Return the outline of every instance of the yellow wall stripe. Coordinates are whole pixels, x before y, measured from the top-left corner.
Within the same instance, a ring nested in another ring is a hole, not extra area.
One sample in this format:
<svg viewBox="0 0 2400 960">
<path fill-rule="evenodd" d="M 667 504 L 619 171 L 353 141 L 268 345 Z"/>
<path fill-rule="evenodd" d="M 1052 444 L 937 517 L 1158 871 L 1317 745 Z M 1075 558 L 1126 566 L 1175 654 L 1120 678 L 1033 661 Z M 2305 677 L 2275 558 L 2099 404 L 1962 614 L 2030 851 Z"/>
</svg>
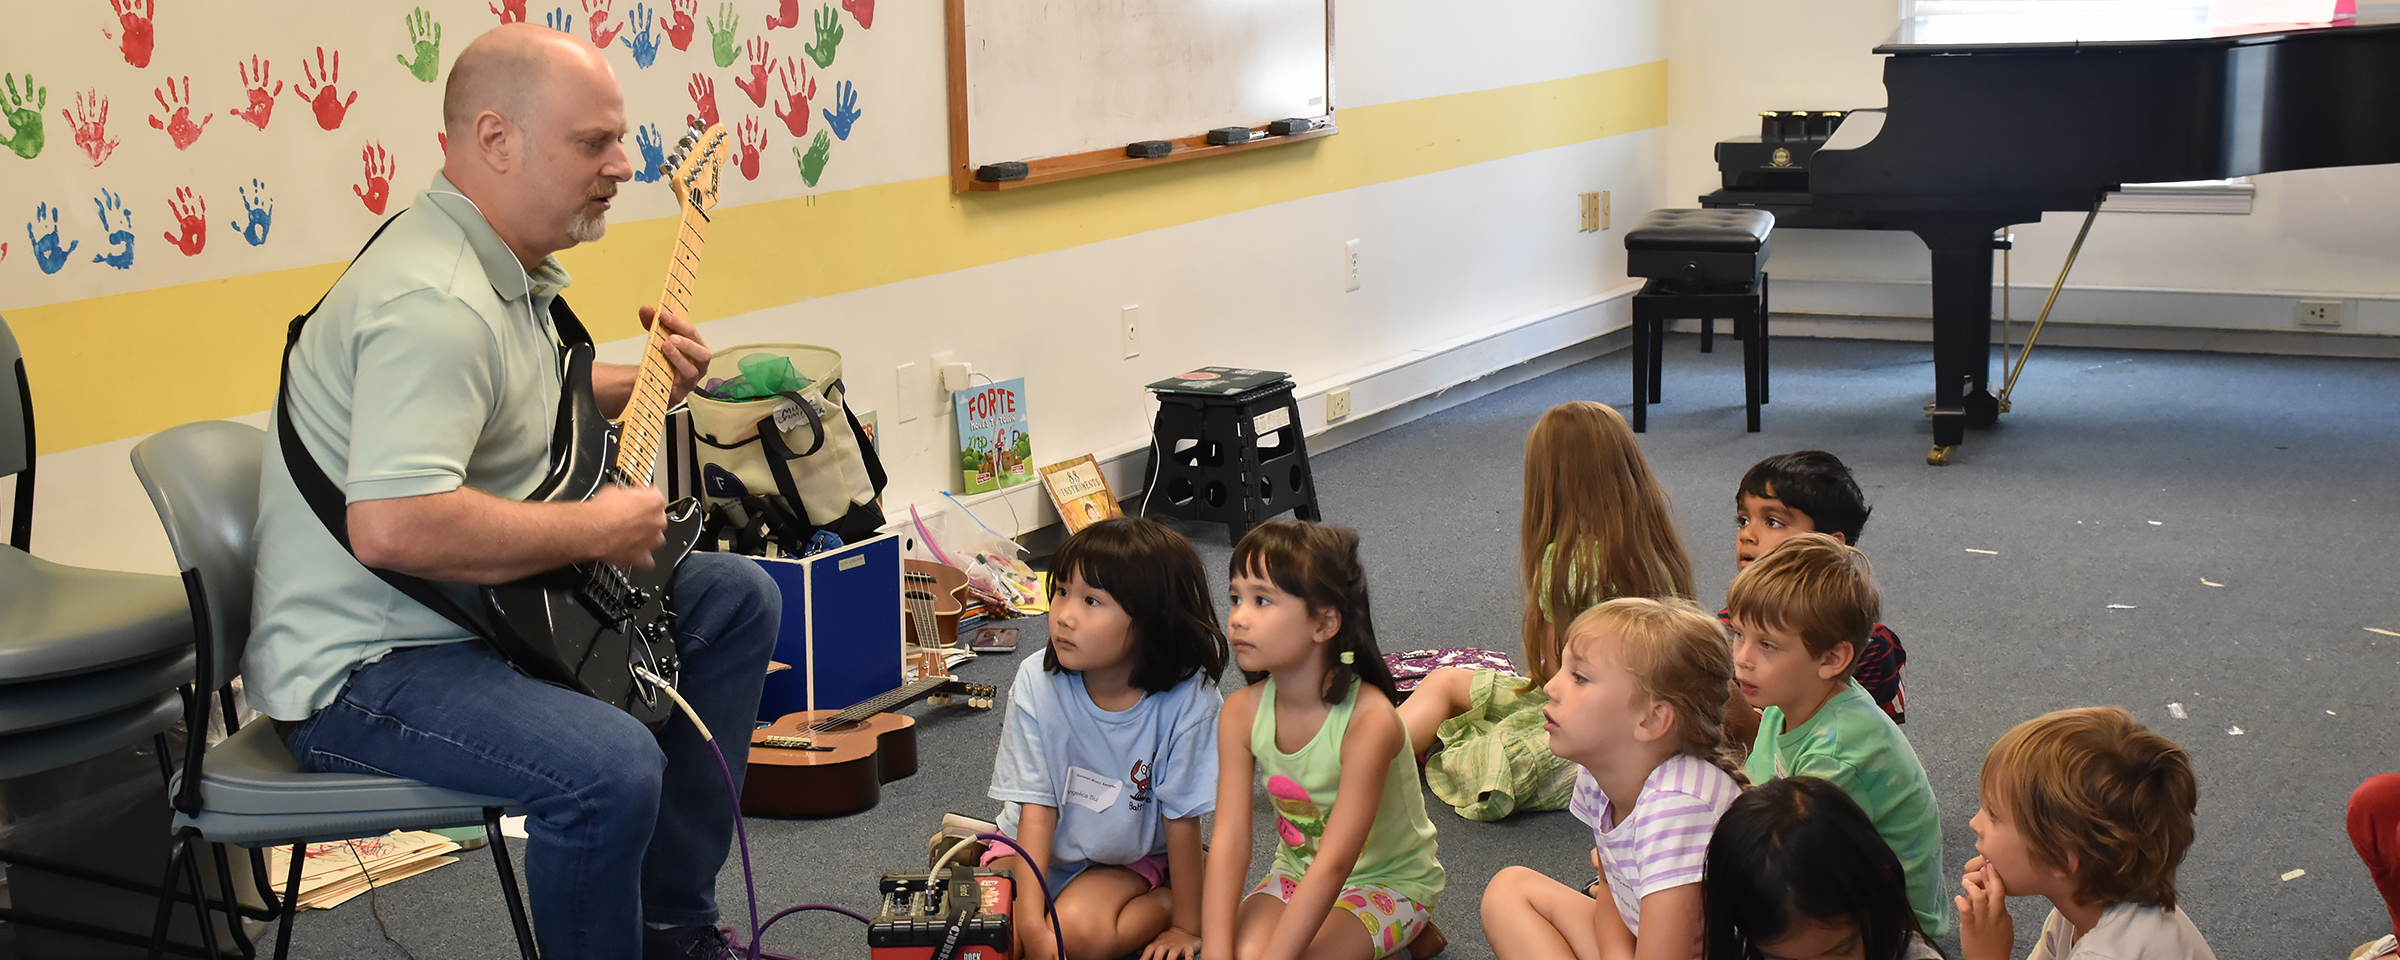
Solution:
<svg viewBox="0 0 2400 960">
<path fill-rule="evenodd" d="M 1417 176 L 1666 124 L 1666 62 L 1660 61 L 1560 80 L 1341 110 L 1341 135 L 1221 158 L 1075 180 L 1023 190 L 953 196 L 947 177 L 926 178 L 724 209 L 714 218 L 696 313 L 704 320 L 1141 233 L 1291 200 Z M 7 317 L 27 357 L 44 453 L 146 434 L 177 423 L 249 413 L 271 406 L 285 323 L 317 298 L 342 269 L 334 263 L 21 309 Z M 572 298 L 597 339 L 605 341 L 638 333 L 632 309 L 657 295 L 675 220 L 659 218 L 615 225 L 605 240 L 561 255 L 576 280 Z"/>
</svg>

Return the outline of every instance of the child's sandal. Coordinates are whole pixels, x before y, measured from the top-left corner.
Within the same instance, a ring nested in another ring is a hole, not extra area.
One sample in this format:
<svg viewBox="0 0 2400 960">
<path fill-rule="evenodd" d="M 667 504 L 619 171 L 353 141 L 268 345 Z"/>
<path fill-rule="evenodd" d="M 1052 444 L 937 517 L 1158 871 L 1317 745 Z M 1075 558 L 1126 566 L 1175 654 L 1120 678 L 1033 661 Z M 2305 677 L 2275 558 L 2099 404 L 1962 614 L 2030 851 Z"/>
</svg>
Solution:
<svg viewBox="0 0 2400 960">
<path fill-rule="evenodd" d="M 1421 931 L 1408 944 L 1406 950 L 1411 960 L 1427 960 L 1441 953 L 1446 947 L 1446 939 L 1435 924 L 1429 921 Z"/>
</svg>

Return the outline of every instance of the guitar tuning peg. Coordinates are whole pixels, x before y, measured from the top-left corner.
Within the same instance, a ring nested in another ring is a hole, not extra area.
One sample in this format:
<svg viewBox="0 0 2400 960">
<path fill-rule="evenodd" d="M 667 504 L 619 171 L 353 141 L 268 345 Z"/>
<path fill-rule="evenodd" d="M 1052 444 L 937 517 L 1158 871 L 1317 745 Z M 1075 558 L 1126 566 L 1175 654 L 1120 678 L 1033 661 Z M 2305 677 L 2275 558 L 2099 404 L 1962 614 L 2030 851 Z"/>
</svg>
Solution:
<svg viewBox="0 0 2400 960">
<path fill-rule="evenodd" d="M 674 168 L 674 163 L 662 163 L 657 172 L 662 176 L 671 175 Z"/>
<path fill-rule="evenodd" d="M 697 136 L 697 132 L 688 134 L 677 141 L 677 153 L 680 154 L 692 148 L 698 141 Z"/>
</svg>

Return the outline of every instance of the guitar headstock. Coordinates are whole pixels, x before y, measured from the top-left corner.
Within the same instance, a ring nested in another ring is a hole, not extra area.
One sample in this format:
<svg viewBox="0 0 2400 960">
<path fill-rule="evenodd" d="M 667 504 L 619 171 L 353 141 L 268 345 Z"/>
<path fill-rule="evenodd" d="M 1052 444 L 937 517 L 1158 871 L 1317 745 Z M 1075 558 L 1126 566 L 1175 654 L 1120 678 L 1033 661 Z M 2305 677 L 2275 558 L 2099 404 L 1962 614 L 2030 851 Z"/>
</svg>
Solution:
<svg viewBox="0 0 2400 960">
<path fill-rule="evenodd" d="M 662 164 L 659 172 L 675 191 L 680 203 L 701 214 L 714 207 L 718 199 L 724 165 L 728 152 L 726 133 L 721 124 L 703 126 L 695 119 Z"/>
</svg>

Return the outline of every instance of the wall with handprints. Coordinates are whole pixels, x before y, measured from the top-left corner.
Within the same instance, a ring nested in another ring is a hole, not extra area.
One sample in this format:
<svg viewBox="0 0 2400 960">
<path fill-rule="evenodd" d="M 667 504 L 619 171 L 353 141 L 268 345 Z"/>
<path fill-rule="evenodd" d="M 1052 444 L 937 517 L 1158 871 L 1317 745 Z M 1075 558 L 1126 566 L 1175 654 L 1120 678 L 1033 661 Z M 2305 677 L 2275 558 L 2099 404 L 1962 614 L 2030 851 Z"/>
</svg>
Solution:
<svg viewBox="0 0 2400 960">
<path fill-rule="evenodd" d="M 60 0 L 19 12 L 0 36 L 0 145 L 0 181 L 0 309 L 24 346 L 44 447 L 34 552 L 61 563 L 172 573 L 174 562 L 124 454 L 140 436 L 190 419 L 262 419 L 273 397 L 284 324 L 318 297 L 381 219 L 411 201 L 437 169 L 440 86 L 459 47 L 504 18 L 554 25 L 605 50 L 625 88 L 635 163 L 664 155 L 689 116 L 714 115 L 734 146 L 692 309 L 709 343 L 804 342 L 840 349 L 853 408 L 876 413 L 892 505 L 936 504 L 958 475 L 951 416 L 930 373 L 943 353 L 999 380 L 1024 376 L 1043 397 L 1036 462 L 1145 447 L 1152 405 L 1140 385 L 1209 363 L 1287 369 L 1305 389 L 1456 346 L 1482 357 L 1494 332 L 1539 316 L 1592 335 L 1621 320 L 1608 298 L 1625 285 L 1619 235 L 1577 232 L 1580 191 L 1612 189 L 1620 216 L 1674 202 L 1662 190 L 1667 99 L 1661 0 L 1491 0 L 1474 9 L 1473 29 L 1508 42 L 1461 43 L 1459 7 L 1448 0 L 1336 0 L 1339 135 L 1224 157 L 994 193 L 952 193 L 943 5 L 929 0 L 452 0 L 327 4 L 277 0 Z M 636 306 L 655 299 L 674 238 L 673 200 L 662 183 L 626 183 L 605 238 L 560 255 L 577 282 L 567 293 L 611 360 L 633 356 Z M 993 524 L 1018 530 L 1045 521 L 1038 498 L 984 511 Z M 1119 333 L 1125 306 L 1140 305 L 1140 356 L 1127 358 Z M 1362 240 L 1361 290 L 1344 291 L 1341 251 Z"/>
<path fill-rule="evenodd" d="M 726 124 L 738 173 L 723 202 L 738 206 L 863 181 L 862 173 L 890 165 L 876 150 L 875 1 L 702 3 L 698 0 L 441 0 L 337 4 L 263 0 L 62 0 L 17 10 L 0 42 L 0 288 L 0 311 L 338 260 L 426 184 L 442 162 L 440 101 L 449 66 L 464 43 L 497 23 L 527 20 L 567 32 L 605 51 L 624 83 L 634 136 L 626 144 L 647 184 L 689 116 Z M 669 215 L 674 207 L 665 191 L 629 189 L 615 216 L 622 221 Z"/>
</svg>

